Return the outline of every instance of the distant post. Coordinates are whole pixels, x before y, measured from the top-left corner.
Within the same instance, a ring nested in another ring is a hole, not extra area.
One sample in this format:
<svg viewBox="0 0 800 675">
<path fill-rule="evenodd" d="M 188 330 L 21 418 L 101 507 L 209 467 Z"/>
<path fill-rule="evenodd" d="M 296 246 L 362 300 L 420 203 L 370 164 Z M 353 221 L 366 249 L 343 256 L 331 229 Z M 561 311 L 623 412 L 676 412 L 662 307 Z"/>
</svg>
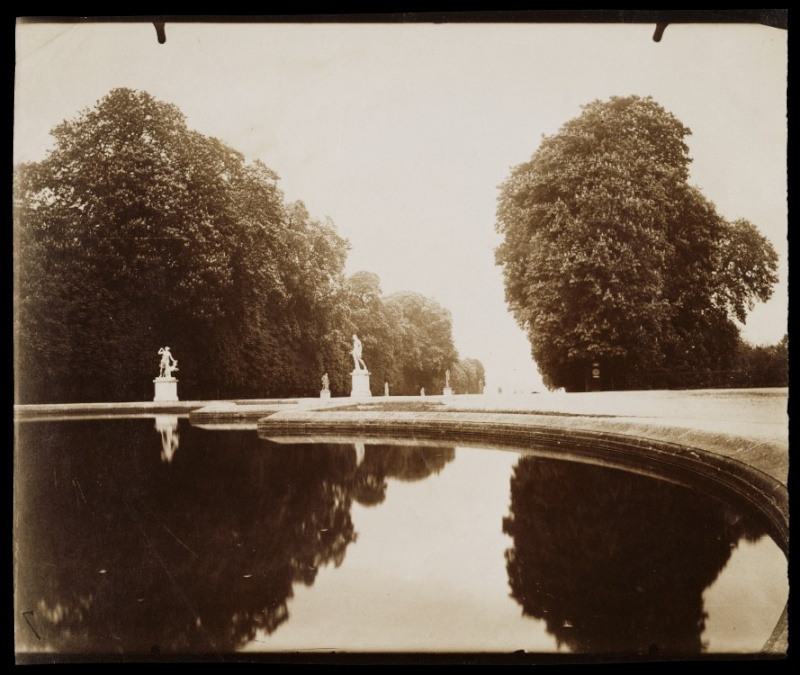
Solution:
<svg viewBox="0 0 800 675">
<path fill-rule="evenodd" d="M 593 362 L 586 372 L 586 391 L 602 391 L 602 382 L 600 364 L 599 362 Z"/>
</svg>

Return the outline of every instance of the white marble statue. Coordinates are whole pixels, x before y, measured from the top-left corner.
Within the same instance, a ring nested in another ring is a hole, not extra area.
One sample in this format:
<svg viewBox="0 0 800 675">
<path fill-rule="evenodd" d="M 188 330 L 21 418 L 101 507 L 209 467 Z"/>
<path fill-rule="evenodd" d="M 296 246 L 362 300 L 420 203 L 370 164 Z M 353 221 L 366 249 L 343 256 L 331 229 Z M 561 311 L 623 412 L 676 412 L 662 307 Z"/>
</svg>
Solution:
<svg viewBox="0 0 800 675">
<path fill-rule="evenodd" d="M 325 373 L 322 377 L 322 390 L 325 391 L 329 391 L 329 387 L 330 383 L 329 377 L 327 373 Z"/>
<path fill-rule="evenodd" d="M 450 388 L 450 371 L 448 368 L 445 373 L 445 386 L 446 388 Z"/>
<path fill-rule="evenodd" d="M 178 370 L 177 362 L 172 355 L 168 346 L 159 349 L 158 354 L 161 355 L 160 370 L 159 377 L 164 378 L 171 378 L 173 371 Z"/>
<path fill-rule="evenodd" d="M 354 333 L 353 338 L 353 348 L 351 353 L 354 359 L 354 370 L 367 370 L 365 363 L 362 358 L 362 343 Z"/>
</svg>

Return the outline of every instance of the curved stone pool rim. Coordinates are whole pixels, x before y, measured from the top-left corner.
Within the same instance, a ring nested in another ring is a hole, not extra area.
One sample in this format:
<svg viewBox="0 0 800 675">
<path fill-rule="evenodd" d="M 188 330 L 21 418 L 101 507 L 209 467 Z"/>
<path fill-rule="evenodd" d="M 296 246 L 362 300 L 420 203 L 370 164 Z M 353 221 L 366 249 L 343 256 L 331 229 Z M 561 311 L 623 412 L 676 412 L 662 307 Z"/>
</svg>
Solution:
<svg viewBox="0 0 800 675">
<path fill-rule="evenodd" d="M 607 421 L 577 422 L 569 418 L 547 417 L 514 414 L 447 412 L 293 411 L 285 410 L 260 418 L 256 426 L 260 437 L 277 440 L 288 437 L 300 442 L 301 437 L 317 437 L 321 440 L 352 439 L 383 441 L 398 439 L 443 442 L 481 447 L 496 447 L 597 463 L 669 479 L 697 489 L 719 486 L 727 498 L 732 497 L 760 513 L 770 525 L 771 535 L 788 557 L 788 488 L 781 481 L 751 465 L 701 447 L 666 441 L 661 437 L 670 430 L 644 427 L 620 433 L 615 425 Z M 200 420 L 191 415 L 193 422 Z"/>
<path fill-rule="evenodd" d="M 577 441 L 581 441 L 584 456 L 624 462 L 627 469 L 641 468 L 649 461 L 660 475 L 673 468 L 684 474 L 714 481 L 744 498 L 773 524 L 777 532 L 776 541 L 788 555 L 789 503 L 788 478 L 788 448 L 785 443 L 708 432 L 690 427 L 680 428 L 657 420 L 607 415 L 579 415 L 527 412 L 512 413 L 467 411 L 463 410 L 399 412 L 364 410 L 341 410 L 319 407 L 319 401 L 311 399 L 286 399 L 282 400 L 215 401 L 188 401 L 168 405 L 149 403 L 14 405 L 15 421 L 31 421 L 104 418 L 170 414 L 188 416 L 193 426 L 253 428 L 263 437 L 312 436 L 320 435 L 377 438 L 411 438 L 460 442 L 523 449 L 546 444 L 553 452 L 563 453 Z"/>
<path fill-rule="evenodd" d="M 255 428 L 261 438 L 286 442 L 303 439 L 330 442 L 359 440 L 440 442 L 512 450 L 596 463 L 652 475 L 706 491 L 720 489 L 720 496 L 761 513 L 769 527 L 771 535 L 788 559 L 789 518 L 788 463 L 788 439 L 707 431 L 697 424 L 675 425 L 674 420 L 620 415 L 525 411 L 503 412 L 445 409 L 441 412 L 424 411 L 404 412 L 355 409 L 348 399 L 334 400 L 323 406 L 315 399 L 259 400 L 255 401 L 179 402 L 168 409 L 152 403 L 15 406 L 15 421 L 141 416 L 167 413 L 188 416 L 193 426 L 216 428 Z M 786 609 L 761 653 L 768 657 L 785 655 L 788 648 L 788 615 Z M 348 410 L 331 409 L 333 404 L 348 405 Z"/>
<path fill-rule="evenodd" d="M 373 440 L 377 442 L 434 442 L 511 450 L 574 461 L 591 462 L 672 481 L 717 497 L 748 510 L 753 509 L 763 517 L 770 535 L 789 560 L 789 494 L 787 485 L 769 474 L 749 464 L 704 447 L 736 442 L 735 438 L 720 439 L 719 435 L 697 432 L 692 436 L 698 445 L 688 445 L 662 440 L 666 437 L 680 435 L 674 428 L 640 425 L 622 425 L 612 420 L 545 416 L 518 414 L 447 412 L 390 412 L 321 410 L 307 411 L 285 410 L 260 418 L 256 426 L 260 438 L 280 442 L 346 442 Z M 763 654 L 785 654 L 788 647 L 788 605 L 762 650 Z M 191 416 L 196 423 L 212 421 L 202 410 Z"/>
</svg>

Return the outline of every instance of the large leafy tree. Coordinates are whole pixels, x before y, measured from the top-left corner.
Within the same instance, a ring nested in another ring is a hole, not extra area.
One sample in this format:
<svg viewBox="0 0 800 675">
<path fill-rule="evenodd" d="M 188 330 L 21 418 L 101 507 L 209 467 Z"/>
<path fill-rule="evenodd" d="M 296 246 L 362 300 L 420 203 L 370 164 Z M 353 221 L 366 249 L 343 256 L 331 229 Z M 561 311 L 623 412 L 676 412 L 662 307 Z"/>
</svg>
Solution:
<svg viewBox="0 0 800 675">
<path fill-rule="evenodd" d="M 727 222 L 688 180 L 689 154 L 684 139 L 691 131 L 652 99 L 633 96 L 593 102 L 552 136 L 544 138 L 530 161 L 515 167 L 500 189 L 496 228 L 505 237 L 496 251 L 496 261 L 504 269 L 506 298 L 513 314 L 530 338 L 532 353 L 548 386 L 581 390 L 590 364 L 601 361 L 606 386 L 636 387 L 642 373 L 657 367 L 717 369 L 729 367 L 734 357 L 739 333 L 735 320 L 743 322 L 755 300 L 767 300 L 776 281 L 777 253 L 749 221 Z"/>
<path fill-rule="evenodd" d="M 155 372 L 158 347 L 169 344 L 178 359 L 182 393 L 187 397 L 298 395 L 316 387 L 342 281 L 347 245 L 331 224 L 312 220 L 301 204 L 285 204 L 276 175 L 261 163 L 247 164 L 242 155 L 219 141 L 188 129 L 181 111 L 142 92 L 117 88 L 88 110 L 54 128 L 55 147 L 43 161 L 15 168 L 16 350 L 19 400 L 25 402 L 144 399 L 153 392 L 146 374 Z"/>
</svg>

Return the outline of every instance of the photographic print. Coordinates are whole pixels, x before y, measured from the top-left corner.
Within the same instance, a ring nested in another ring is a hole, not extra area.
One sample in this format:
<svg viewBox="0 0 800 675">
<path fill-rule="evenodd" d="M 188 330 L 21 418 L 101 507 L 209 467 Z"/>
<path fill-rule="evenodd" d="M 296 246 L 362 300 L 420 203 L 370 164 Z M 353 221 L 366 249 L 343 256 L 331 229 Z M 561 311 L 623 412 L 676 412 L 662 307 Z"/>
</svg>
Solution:
<svg viewBox="0 0 800 675">
<path fill-rule="evenodd" d="M 229 17 L 17 17 L 15 31 L 13 211 L 14 345 L 14 644 L 16 664 L 214 661 L 281 663 L 599 663 L 786 658 L 788 647 L 788 282 L 787 125 L 788 10 L 571 12 Z"/>
</svg>

